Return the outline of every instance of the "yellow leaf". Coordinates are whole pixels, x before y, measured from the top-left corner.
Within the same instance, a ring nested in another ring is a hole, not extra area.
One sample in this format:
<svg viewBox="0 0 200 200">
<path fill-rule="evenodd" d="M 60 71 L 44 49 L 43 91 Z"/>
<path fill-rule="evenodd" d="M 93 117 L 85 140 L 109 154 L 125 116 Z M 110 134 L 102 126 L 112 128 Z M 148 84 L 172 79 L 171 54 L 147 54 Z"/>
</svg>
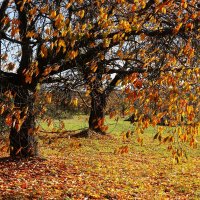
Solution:
<svg viewBox="0 0 200 200">
<path fill-rule="evenodd" d="M 71 7 L 72 3 L 70 2 L 66 4 L 65 8 L 67 9 Z"/>
<path fill-rule="evenodd" d="M 48 8 L 48 6 L 44 6 L 46 7 L 42 7 L 40 10 L 41 13 L 43 14 L 47 12 Z"/>
<path fill-rule="evenodd" d="M 47 49 L 44 44 L 41 46 L 41 57 L 45 57 L 46 58 L 48 53 Z"/>
<path fill-rule="evenodd" d="M 144 9 L 146 7 L 146 3 L 147 2 L 143 1 L 141 3 L 142 8 Z"/>
<path fill-rule="evenodd" d="M 85 12 L 86 11 L 82 10 L 78 12 L 79 17 L 82 19 L 84 17 L 85 13 Z"/>
<path fill-rule="evenodd" d="M 55 22 L 55 26 L 57 27 L 61 27 L 63 25 L 64 17 L 62 14 L 58 14 L 56 17 Z"/>
<path fill-rule="evenodd" d="M 60 39 L 58 43 L 58 46 L 61 47 L 66 48 L 66 45 L 64 40 L 62 39 Z"/>
<path fill-rule="evenodd" d="M 39 82 L 36 87 L 36 89 L 38 92 L 41 88 L 41 84 Z"/>
<path fill-rule="evenodd" d="M 118 34 L 115 34 L 113 37 L 113 42 L 117 42 L 118 38 Z"/>
<path fill-rule="evenodd" d="M 182 22 L 178 24 L 175 28 L 173 32 L 175 33 L 173 34 L 177 34 L 182 26 Z"/>
<path fill-rule="evenodd" d="M 2 107 L 1 105 L 0 114 L 3 114 L 5 109 L 5 105 L 3 105 Z"/>
<path fill-rule="evenodd" d="M 51 103 L 52 99 L 52 94 L 48 92 L 46 95 L 46 101 L 49 105 Z"/>
<path fill-rule="evenodd" d="M 166 14 L 166 8 L 164 6 L 161 10 L 163 14 Z"/>
<path fill-rule="evenodd" d="M 82 29 L 83 32 L 86 28 L 87 26 L 87 24 L 83 24 L 81 29 Z"/>
<path fill-rule="evenodd" d="M 72 102 L 75 107 L 79 106 L 78 105 L 78 98 L 76 98 L 78 97 L 74 98 Z"/>
<path fill-rule="evenodd" d="M 90 95 L 91 90 L 87 89 L 86 93 L 85 94 L 86 97 Z"/>
<path fill-rule="evenodd" d="M 75 51 L 71 50 L 73 51 L 69 51 L 68 54 L 69 58 L 72 59 L 76 58 L 78 54 L 78 50 Z"/>
<path fill-rule="evenodd" d="M 104 41 L 103 45 L 105 49 L 106 48 L 109 47 L 110 43 L 110 39 L 107 39 L 107 37 Z"/>
<path fill-rule="evenodd" d="M 90 68 L 92 72 L 96 72 L 96 71 L 98 67 L 96 64 L 97 63 L 93 63 L 91 67 Z"/>
<path fill-rule="evenodd" d="M 53 18 L 53 20 L 56 16 L 57 15 L 55 10 L 52 10 L 50 14 L 50 18 Z"/>
<path fill-rule="evenodd" d="M 121 82 L 121 80 L 118 80 L 115 85 L 118 86 Z"/>
</svg>

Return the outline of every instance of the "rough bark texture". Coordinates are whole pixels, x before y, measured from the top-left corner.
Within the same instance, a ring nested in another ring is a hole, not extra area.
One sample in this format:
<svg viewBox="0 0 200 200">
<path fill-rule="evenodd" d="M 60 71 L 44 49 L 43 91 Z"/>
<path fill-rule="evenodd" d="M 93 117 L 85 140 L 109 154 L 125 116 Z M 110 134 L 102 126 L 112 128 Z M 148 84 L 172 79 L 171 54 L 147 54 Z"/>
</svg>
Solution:
<svg viewBox="0 0 200 200">
<path fill-rule="evenodd" d="M 15 126 L 13 123 L 13 125 L 10 132 L 10 156 L 15 157 L 26 157 L 37 156 L 38 154 L 37 141 L 34 135 L 31 134 L 33 133 L 35 126 L 35 117 L 33 112 L 34 100 L 29 94 L 28 90 L 22 89 L 21 91 L 17 93 L 15 100 L 15 106 L 19 108 L 22 112 L 21 112 L 20 116 L 22 119 L 25 115 L 26 116 L 24 121 L 19 131 L 17 131 L 16 127 L 17 119 L 13 116 L 13 121 L 15 121 Z M 25 108 L 28 108 L 28 111 L 24 112 Z"/>
<path fill-rule="evenodd" d="M 89 120 L 89 129 L 90 129 L 98 133 L 102 133 L 103 134 L 102 128 L 104 125 L 105 110 L 106 106 L 106 96 L 103 92 L 103 94 L 96 90 L 93 90 L 91 93 L 91 110 Z"/>
</svg>

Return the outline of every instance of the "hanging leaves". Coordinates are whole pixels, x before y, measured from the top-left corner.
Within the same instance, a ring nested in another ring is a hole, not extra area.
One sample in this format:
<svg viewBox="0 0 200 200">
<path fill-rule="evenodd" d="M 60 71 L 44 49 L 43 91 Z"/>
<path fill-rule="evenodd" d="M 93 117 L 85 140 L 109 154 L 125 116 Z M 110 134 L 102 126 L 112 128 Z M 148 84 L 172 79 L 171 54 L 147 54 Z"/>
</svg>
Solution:
<svg viewBox="0 0 200 200">
<path fill-rule="evenodd" d="M 12 116 L 9 114 L 8 114 L 5 119 L 5 124 L 10 127 L 12 126 Z"/>
</svg>

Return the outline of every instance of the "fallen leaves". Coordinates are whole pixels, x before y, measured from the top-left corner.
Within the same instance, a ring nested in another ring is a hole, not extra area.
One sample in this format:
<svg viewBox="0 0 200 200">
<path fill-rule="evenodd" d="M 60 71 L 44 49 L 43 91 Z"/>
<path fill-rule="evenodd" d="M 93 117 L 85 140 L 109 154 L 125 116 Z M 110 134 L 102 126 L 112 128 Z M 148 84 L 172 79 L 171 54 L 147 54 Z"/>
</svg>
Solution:
<svg viewBox="0 0 200 200">
<path fill-rule="evenodd" d="M 116 199 L 171 199 L 175 198 L 184 199 L 198 197 L 198 189 L 200 178 L 199 158 L 198 155 L 190 160 L 190 162 L 177 165 L 172 165 L 170 159 L 163 156 L 161 152 L 157 151 L 144 146 L 142 147 L 138 144 L 129 142 L 127 147 L 126 142 L 115 138 L 106 139 L 78 139 L 60 138 L 47 145 L 45 138 L 42 142 L 41 152 L 47 159 L 35 159 L 16 161 L 5 158 L 0 158 L 0 198 L 7 199 L 15 198 L 22 199 Z M 121 151 L 129 151 L 125 153 L 112 154 L 115 148 Z M 7 154 L 1 154 L 2 157 Z"/>
</svg>

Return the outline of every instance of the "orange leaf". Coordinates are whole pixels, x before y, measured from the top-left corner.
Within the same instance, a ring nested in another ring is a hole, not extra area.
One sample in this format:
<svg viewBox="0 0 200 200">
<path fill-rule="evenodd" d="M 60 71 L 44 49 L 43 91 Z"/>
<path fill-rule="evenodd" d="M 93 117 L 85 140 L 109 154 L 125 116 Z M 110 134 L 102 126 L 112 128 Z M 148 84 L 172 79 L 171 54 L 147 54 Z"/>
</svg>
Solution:
<svg viewBox="0 0 200 200">
<path fill-rule="evenodd" d="M 27 182 L 25 182 L 21 184 L 21 188 L 24 189 L 28 188 L 27 187 Z"/>
<path fill-rule="evenodd" d="M 12 124 L 12 116 L 11 115 L 7 115 L 5 121 L 5 122 L 7 126 L 11 126 Z"/>
<path fill-rule="evenodd" d="M 21 147 L 17 150 L 16 155 L 20 153 L 23 147 Z"/>
</svg>

